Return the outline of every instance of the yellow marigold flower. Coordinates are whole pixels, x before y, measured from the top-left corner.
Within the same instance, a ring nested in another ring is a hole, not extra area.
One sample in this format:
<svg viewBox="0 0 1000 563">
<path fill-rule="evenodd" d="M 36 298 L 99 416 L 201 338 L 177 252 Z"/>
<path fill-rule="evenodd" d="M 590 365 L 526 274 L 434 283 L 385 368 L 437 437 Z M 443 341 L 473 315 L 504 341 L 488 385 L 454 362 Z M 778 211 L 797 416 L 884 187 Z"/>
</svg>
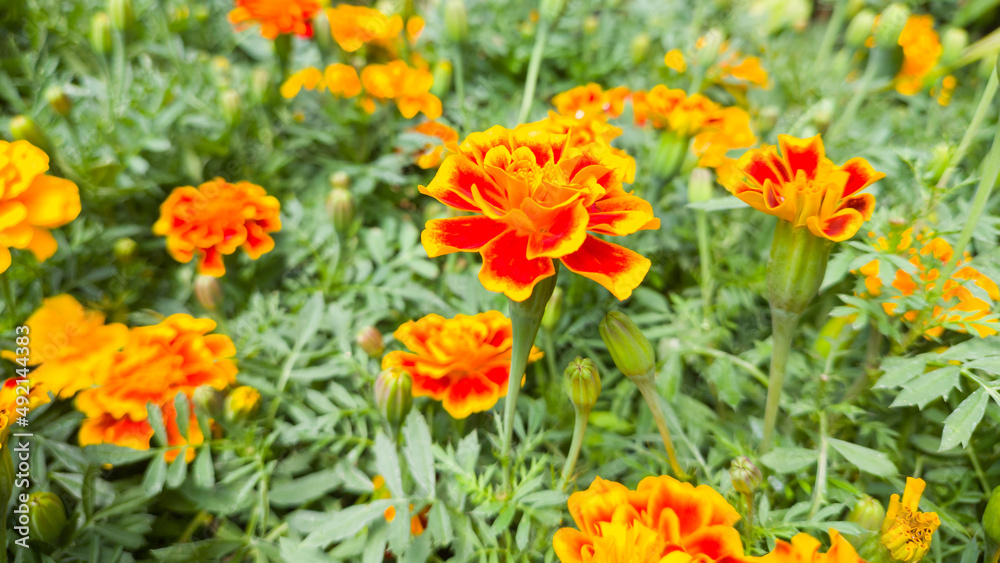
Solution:
<svg viewBox="0 0 1000 563">
<path fill-rule="evenodd" d="M 793 537 L 790 543 L 777 539 L 774 550 L 759 559 L 759 563 L 865 563 L 864 559 L 859 556 L 852 545 L 835 530 L 831 528 L 829 534 L 831 541 L 831 548 L 825 553 L 820 553 L 821 542 L 806 533 L 800 533 Z"/>
<path fill-rule="evenodd" d="M 233 359 L 235 348 L 228 335 L 208 334 L 216 328 L 216 323 L 209 319 L 197 319 L 185 314 L 175 314 L 156 325 L 131 329 L 128 341 L 122 350 L 114 354 L 108 373 L 98 382 L 98 386 L 80 392 L 76 399 L 76 407 L 86 416 L 79 433 L 79 445 L 111 443 L 136 449 L 148 449 L 153 430 L 148 421 L 147 403 L 157 404 L 162 411 L 170 446 L 177 446 L 166 453 L 169 462 L 179 454 L 179 446 L 201 444 L 204 437 L 191 409 L 191 422 L 188 426 L 188 436 L 181 435 L 176 419 L 174 405 L 175 395 L 182 394 L 190 400 L 197 388 L 205 384 L 219 390 L 234 382 L 237 369 Z M 186 456 L 189 462 L 194 456 L 194 450 L 189 448 Z"/>
<path fill-rule="evenodd" d="M 749 57 L 739 60 L 737 55 L 732 58 L 724 62 L 719 64 L 723 79 L 729 77 L 748 82 L 762 88 L 767 88 L 768 84 L 768 74 L 762 66 L 758 57 Z"/>
<path fill-rule="evenodd" d="M 19 384 L 19 378 L 11 378 L 4 381 L 0 391 L 0 450 L 7 443 L 10 429 L 17 419 L 22 416 L 26 408 L 27 412 L 39 405 L 48 403 L 50 399 L 43 384 L 29 379 L 28 384 L 27 404 L 18 401 L 18 397 L 24 397 L 24 390 L 18 390 Z M 9 455 L 5 453 L 1 455 Z"/>
<path fill-rule="evenodd" d="M 311 37 L 313 33 L 312 26 L 312 18 L 319 12 L 320 4 L 318 0 L 236 0 L 236 8 L 229 13 L 229 21 L 234 24 L 259 23 L 261 27 L 261 35 L 268 39 L 274 39 L 281 34 L 294 34 L 304 37 Z"/>
<path fill-rule="evenodd" d="M 308 67 L 292 74 L 281 86 L 280 91 L 282 97 L 289 99 L 295 97 L 304 88 L 311 91 L 317 89 L 321 91 L 325 90 L 326 86 L 322 72 L 317 68 L 313 67 Z"/>
<path fill-rule="evenodd" d="M 933 534 L 940 524 L 937 514 L 920 512 L 918 506 L 921 497 L 926 485 L 922 479 L 908 477 L 901 502 L 897 493 L 891 496 L 886 516 L 881 528 L 881 543 L 889 552 L 894 560 L 910 563 L 919 562 L 929 550 Z"/>
<path fill-rule="evenodd" d="M 414 15 L 407 20 L 406 25 L 406 35 L 411 44 L 417 42 L 425 27 L 425 22 L 423 18 L 418 15 Z"/>
<path fill-rule="evenodd" d="M 73 182 L 45 174 L 49 167 L 49 158 L 45 152 L 26 141 L 21 140 L 11 143 L 0 140 L 0 274 L 7 270 L 12 260 L 10 248 L 26 249 L 32 252 L 40 262 L 52 256 L 57 248 L 57 243 L 49 230 L 64 225 L 77 217 L 81 209 L 78 187 Z"/>
<path fill-rule="evenodd" d="M 721 106 L 700 94 L 689 95 L 682 89 L 670 89 L 663 85 L 658 85 L 647 92 L 641 91 L 633 93 L 633 102 L 636 125 L 644 126 L 647 122 L 656 128 L 669 129 L 684 137 L 690 137 L 702 131 L 714 118 Z"/>
<path fill-rule="evenodd" d="M 416 164 L 423 169 L 437 168 L 447 155 L 457 151 L 459 135 L 457 131 L 442 123 L 431 120 L 414 127 L 410 131 L 436 138 L 441 143 L 428 143 L 417 155 Z"/>
<path fill-rule="evenodd" d="M 728 172 L 718 179 L 730 192 L 755 209 L 792 223 L 796 227 L 807 226 L 813 235 L 835 241 L 847 240 L 855 234 L 862 223 L 870 218 L 874 209 L 875 199 L 873 195 L 860 192 L 886 175 L 875 171 L 865 159 L 858 157 L 849 160 L 842 165 L 836 165 L 826 157 L 822 140 L 819 135 L 804 140 L 786 135 L 778 135 L 779 147 L 767 146 L 747 151 Z"/>
<path fill-rule="evenodd" d="M 356 96 L 361 93 L 361 83 L 356 70 L 352 66 L 340 63 L 336 63 L 327 66 L 325 70 L 321 72 L 319 68 L 309 67 L 295 73 L 286 80 L 281 87 L 281 95 L 287 99 L 295 97 L 302 89 L 323 91 L 329 89 L 332 95 L 348 98 Z"/>
<path fill-rule="evenodd" d="M 706 130 L 694 136 L 692 144 L 692 152 L 699 157 L 698 166 L 705 167 L 717 168 L 725 162 L 727 152 L 733 149 L 751 147 L 757 140 L 750 126 L 750 115 L 740 107 L 726 107 L 720 109 L 710 122 L 706 124 Z"/>
<path fill-rule="evenodd" d="M 262 187 L 246 182 L 231 184 L 219 177 L 198 187 L 187 186 L 175 188 L 161 207 L 161 215 L 153 227 L 154 234 L 167 237 L 167 250 L 174 259 L 187 264 L 197 254 L 199 273 L 220 278 L 226 272 L 222 256 L 231 254 L 241 246 L 253 260 L 273 249 L 274 241 L 269 234 L 281 230 L 278 199 L 268 195 Z"/>
<path fill-rule="evenodd" d="M 680 73 L 686 72 L 687 66 L 683 55 L 679 49 L 672 49 L 665 54 L 664 63 L 667 67 Z"/>
<path fill-rule="evenodd" d="M 614 118 L 620 116 L 624 108 L 624 104 L 630 95 L 630 90 L 624 87 L 617 87 L 607 90 L 595 83 L 590 83 L 584 86 L 575 87 L 554 97 L 552 101 L 558 113 L 580 119 L 587 117 L 600 119 L 605 121 L 609 118 Z"/>
<path fill-rule="evenodd" d="M 72 295 L 65 294 L 45 299 L 41 308 L 35 311 L 27 321 L 31 343 L 30 365 L 38 366 L 30 375 L 33 384 L 40 384 L 60 398 L 69 398 L 81 390 L 89 388 L 108 371 L 113 353 L 120 349 L 128 339 L 128 328 L 119 323 L 104 324 L 105 314 L 85 309 Z M 14 360 L 14 354 L 6 350 L 1 353 L 4 358 Z"/>
<path fill-rule="evenodd" d="M 373 8 L 344 4 L 340 4 L 336 7 L 324 10 L 330 22 L 332 36 L 341 48 L 348 52 L 353 52 L 361 48 L 364 44 L 372 42 L 387 42 L 399 35 L 403 28 L 402 18 L 398 15 L 390 17 Z"/>
<path fill-rule="evenodd" d="M 897 92 L 906 95 L 914 95 L 922 89 L 924 79 L 936 65 L 943 51 L 938 34 L 934 29 L 934 21 L 931 15 L 915 15 L 909 17 L 899 37 L 898 43 L 903 49 L 904 60 L 895 80 Z"/>
<path fill-rule="evenodd" d="M 953 75 L 948 75 L 942 79 L 941 87 L 939 93 L 932 90 L 931 95 L 936 97 L 936 98 L 940 106 L 945 106 L 949 105 L 953 94 L 957 84 L 957 78 Z"/>
<path fill-rule="evenodd" d="M 408 119 L 421 112 L 431 120 L 439 118 L 442 113 L 441 100 L 429 92 L 433 82 L 433 75 L 429 70 L 409 67 L 404 61 L 396 60 L 386 64 L 370 64 L 361 71 L 361 82 L 370 96 L 385 100 L 394 100 L 401 114 Z"/>
</svg>

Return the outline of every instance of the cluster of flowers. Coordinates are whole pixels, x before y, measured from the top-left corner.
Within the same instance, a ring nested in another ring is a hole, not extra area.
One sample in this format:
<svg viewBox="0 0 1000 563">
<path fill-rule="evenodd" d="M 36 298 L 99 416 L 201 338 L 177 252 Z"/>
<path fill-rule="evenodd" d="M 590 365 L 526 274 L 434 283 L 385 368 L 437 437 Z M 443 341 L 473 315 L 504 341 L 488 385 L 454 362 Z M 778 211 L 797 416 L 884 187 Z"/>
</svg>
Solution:
<svg viewBox="0 0 1000 563">
<path fill-rule="evenodd" d="M 723 41 L 718 31 L 713 31 L 696 39 L 694 51 L 686 56 L 680 49 L 672 49 L 664 55 L 664 65 L 678 73 L 685 73 L 688 69 L 688 60 L 697 65 L 707 60 L 713 63 L 708 68 L 704 79 L 728 87 L 743 87 L 752 86 L 766 89 L 769 85 L 769 77 L 767 72 L 762 66 L 759 58 L 754 56 L 745 56 L 737 50 L 731 49 L 728 41 Z M 717 50 L 709 46 L 718 45 Z"/>
<path fill-rule="evenodd" d="M 932 15 L 910 15 L 907 20 L 898 38 L 898 44 L 902 49 L 903 61 L 894 79 L 894 85 L 898 93 L 905 95 L 914 95 L 924 90 L 930 77 L 941 59 L 944 50 L 939 35 L 934 28 L 934 20 Z M 948 75 L 942 81 L 940 90 L 935 90 L 939 104 L 948 105 L 958 80 L 952 75 Z M 875 45 L 874 35 L 865 43 L 869 48 Z"/>
</svg>

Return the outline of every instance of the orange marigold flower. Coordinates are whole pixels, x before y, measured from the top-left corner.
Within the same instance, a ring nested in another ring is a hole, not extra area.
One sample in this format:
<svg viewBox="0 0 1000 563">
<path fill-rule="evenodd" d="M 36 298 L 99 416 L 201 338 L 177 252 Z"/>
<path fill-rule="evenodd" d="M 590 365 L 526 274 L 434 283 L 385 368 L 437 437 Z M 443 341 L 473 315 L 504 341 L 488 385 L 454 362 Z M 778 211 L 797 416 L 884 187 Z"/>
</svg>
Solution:
<svg viewBox="0 0 1000 563">
<path fill-rule="evenodd" d="M 50 401 L 47 391 L 42 383 L 33 381 L 33 373 L 31 379 L 17 378 L 10 378 L 4 381 L 0 391 L 0 450 L 7 444 L 10 429 L 17 419 L 23 415 L 25 406 L 29 411 L 37 406 Z M 25 397 L 24 389 L 27 389 L 27 404 L 18 401 L 18 397 Z M 26 384 L 18 384 L 22 380 Z"/>
<path fill-rule="evenodd" d="M 698 166 L 703 167 L 717 168 L 723 165 L 726 160 L 726 154 L 733 149 L 751 147 L 757 140 L 750 126 L 750 115 L 740 107 L 725 107 L 718 110 L 713 119 L 706 123 L 705 130 L 695 135 L 692 141 L 692 152 L 699 157 Z"/>
<path fill-rule="evenodd" d="M 683 55 L 679 49 L 672 49 L 665 54 L 664 63 L 667 67 L 680 73 L 686 72 L 687 66 Z"/>
<path fill-rule="evenodd" d="M 372 42 L 387 42 L 397 37 L 403 28 L 402 18 L 398 15 L 390 17 L 373 8 L 344 4 L 340 4 L 336 7 L 324 10 L 330 23 L 332 37 L 342 49 L 348 52 L 353 52 L 361 48 L 364 44 Z"/>
<path fill-rule="evenodd" d="M 229 21 L 234 24 L 248 25 L 259 22 L 262 37 L 274 40 L 279 34 L 295 34 L 302 37 L 312 37 L 312 19 L 320 9 L 320 2 L 316 0 L 236 0 L 236 8 L 229 13 Z"/>
<path fill-rule="evenodd" d="M 658 85 L 647 92 L 643 91 L 635 92 L 632 97 L 636 124 L 642 126 L 648 122 L 655 128 L 669 129 L 684 137 L 690 137 L 711 126 L 721 107 L 710 99 L 700 94 L 689 95 L 682 89 L 670 89 L 663 85 Z"/>
<path fill-rule="evenodd" d="M 57 243 L 49 230 L 68 223 L 77 217 L 81 209 L 78 187 L 73 182 L 45 174 L 49 167 L 49 158 L 45 152 L 26 141 L 21 140 L 11 143 L 0 140 L 0 274 L 7 270 L 12 260 L 10 248 L 26 249 L 32 252 L 40 262 L 52 256 L 57 248 Z"/>
<path fill-rule="evenodd" d="M 189 186 L 175 188 L 161 207 L 160 219 L 153 226 L 154 234 L 167 237 L 167 250 L 173 258 L 187 264 L 197 253 L 199 273 L 220 278 L 226 272 L 222 256 L 231 254 L 241 246 L 253 260 L 274 248 L 274 241 L 269 234 L 280 230 L 280 204 L 276 198 L 267 195 L 263 188 L 245 181 L 231 184 L 219 177 L 196 188 Z"/>
<path fill-rule="evenodd" d="M 768 84 L 768 73 L 761 65 L 759 57 L 747 57 L 739 60 L 739 53 L 733 53 L 729 59 L 720 63 L 719 68 L 721 72 L 721 79 L 732 78 L 750 83 L 763 88 L 767 88 Z"/>
<path fill-rule="evenodd" d="M 894 560 L 912 563 L 920 561 L 929 550 L 933 534 L 940 524 L 938 514 L 931 512 L 919 512 L 918 505 L 926 484 L 922 479 L 908 477 L 901 502 L 899 495 L 895 494 L 891 496 L 885 519 L 881 528 L 881 545 L 887 549 Z"/>
<path fill-rule="evenodd" d="M 354 67 L 340 63 L 335 63 L 327 66 L 324 71 L 314 67 L 308 67 L 293 74 L 281 86 L 281 95 L 287 99 L 295 97 L 302 89 L 323 91 L 329 89 L 333 95 L 347 98 L 357 96 L 361 91 L 361 83 Z"/>
<path fill-rule="evenodd" d="M 445 124 L 431 120 L 419 125 L 409 130 L 440 140 L 440 143 L 429 143 L 418 153 L 416 162 L 419 167 L 425 169 L 436 168 L 441 164 L 446 153 L 457 152 L 458 132 Z"/>
<path fill-rule="evenodd" d="M 406 25 L 406 35 L 411 44 L 416 43 L 425 28 L 425 20 L 418 15 L 414 15 L 407 20 Z"/>
<path fill-rule="evenodd" d="M 317 89 L 321 91 L 325 90 L 326 86 L 322 72 L 317 68 L 313 67 L 308 67 L 292 74 L 282 85 L 280 89 L 280 93 L 284 98 L 289 99 L 295 97 L 304 88 L 311 91 Z"/>
<path fill-rule="evenodd" d="M 534 125 L 540 130 L 555 134 L 568 136 L 567 143 L 567 148 L 579 148 L 592 143 L 608 143 L 622 134 L 622 130 L 591 114 L 587 114 L 579 118 L 568 116 L 549 111 L 549 117 L 529 125 Z M 622 181 L 629 183 L 634 181 L 636 166 L 635 159 L 622 150 L 614 147 L 608 147 L 612 156 L 621 159 L 619 166 L 626 170 Z"/>
<path fill-rule="evenodd" d="M 555 96 L 552 101 L 558 113 L 580 119 L 587 117 L 595 117 L 603 120 L 620 116 L 623 111 L 625 101 L 630 95 L 630 90 L 624 87 L 617 87 L 607 90 L 595 83 L 590 83 L 585 86 L 578 86 Z"/>
<path fill-rule="evenodd" d="M 831 541 L 831 548 L 825 553 L 820 553 L 821 542 L 806 533 L 800 533 L 793 537 L 791 543 L 778 539 L 774 550 L 759 559 L 759 563 L 865 563 L 864 559 L 859 556 L 852 545 L 835 530 L 831 528 L 829 534 Z"/>
<path fill-rule="evenodd" d="M 472 216 L 429 220 L 421 236 L 424 247 L 431 258 L 453 252 L 479 252 L 484 260 L 478 277 L 487 290 L 505 293 L 512 300 L 525 301 L 538 281 L 556 274 L 554 260 L 559 260 L 570 270 L 600 283 L 620 299 L 626 299 L 641 282 L 651 265 L 648 259 L 630 250 L 595 237 L 592 233 L 617 236 L 660 227 L 649 203 L 621 188 L 628 171 L 605 143 L 592 143 L 579 147 L 567 147 L 567 136 L 540 131 L 537 124 L 525 124 L 510 131 L 498 125 L 484 132 L 470 134 L 455 153 L 447 157 L 429 186 L 420 186 L 420 191 L 455 209 L 476 213 Z"/>
<path fill-rule="evenodd" d="M 30 365 L 38 366 L 31 374 L 31 383 L 43 385 L 46 390 L 61 398 L 70 398 L 79 391 L 90 387 L 109 370 L 112 355 L 124 345 L 128 337 L 128 328 L 119 323 L 104 324 L 105 314 L 85 309 L 72 295 L 64 294 L 44 299 L 42 307 L 35 311 L 27 321 L 31 343 Z M 14 354 L 6 350 L 1 353 L 5 359 L 15 360 Z"/>
<path fill-rule="evenodd" d="M 433 74 L 425 69 L 411 68 L 404 61 L 396 60 L 386 64 L 370 64 L 361 71 L 361 81 L 365 89 L 372 97 L 386 100 L 390 99 L 394 100 L 401 114 L 408 119 L 414 117 L 418 112 L 433 120 L 439 118 L 442 113 L 441 100 L 429 92 L 433 82 Z"/>
<path fill-rule="evenodd" d="M 941 57 L 943 50 L 938 34 L 934 29 L 934 21 L 931 15 L 915 15 L 909 17 L 899 37 L 898 44 L 902 47 L 904 58 L 902 65 L 895 79 L 897 92 L 906 95 L 913 95 L 920 91 L 923 87 L 924 78 L 929 74 Z"/>
<path fill-rule="evenodd" d="M 201 384 L 221 389 L 234 382 L 237 369 L 233 359 L 235 348 L 228 336 L 209 333 L 217 327 L 211 319 L 197 319 L 185 314 L 175 314 L 156 325 L 131 329 L 125 348 L 115 354 L 108 372 L 95 387 L 81 391 L 76 397 L 76 406 L 86 417 L 80 429 L 79 442 L 81 446 L 105 443 L 112 443 L 136 449 L 148 449 L 153 430 L 148 421 L 147 403 L 157 404 L 162 411 L 169 445 L 174 447 L 166 453 L 168 461 L 176 457 L 180 446 L 200 444 L 204 438 L 191 408 L 191 422 L 188 426 L 188 437 L 180 434 L 173 403 L 177 394 L 183 394 L 189 399 Z M 186 455 L 189 462 L 195 455 L 190 447 Z"/>
<path fill-rule="evenodd" d="M 596 478 L 587 490 L 573 493 L 568 500 L 568 508 L 578 529 L 564 528 L 557 531 L 552 540 L 555 553 L 563 563 L 601 562 L 662 563 L 677 561 L 720 562 L 751 561 L 744 554 L 740 534 L 732 525 L 741 518 L 736 510 L 715 490 L 705 485 L 696 487 L 667 476 L 643 478 L 635 492 L 618 483 Z"/>
<path fill-rule="evenodd" d="M 412 392 L 414 397 L 426 396 L 442 402 L 444 409 L 455 418 L 464 418 L 473 413 L 488 410 L 507 392 L 512 346 L 512 322 L 498 311 L 490 311 L 472 316 L 460 315 L 448 320 L 434 313 L 416 321 L 409 321 L 398 328 L 393 336 L 410 351 L 393 351 L 383 356 L 382 369 L 397 367 L 409 373 L 413 379 Z M 528 361 L 534 361 L 541 357 L 541 352 L 533 347 Z"/>
<path fill-rule="evenodd" d="M 835 241 L 847 240 L 855 234 L 862 223 L 870 218 L 874 209 L 875 199 L 873 195 L 860 192 L 886 175 L 873 169 L 865 159 L 856 157 L 839 166 L 826 158 L 823 143 L 819 135 L 804 140 L 786 135 L 778 135 L 779 146 L 765 146 L 747 151 L 728 174 L 720 176 L 719 181 L 734 195 L 756 209 L 792 223 L 796 227 L 808 227 L 813 235 Z"/>
</svg>

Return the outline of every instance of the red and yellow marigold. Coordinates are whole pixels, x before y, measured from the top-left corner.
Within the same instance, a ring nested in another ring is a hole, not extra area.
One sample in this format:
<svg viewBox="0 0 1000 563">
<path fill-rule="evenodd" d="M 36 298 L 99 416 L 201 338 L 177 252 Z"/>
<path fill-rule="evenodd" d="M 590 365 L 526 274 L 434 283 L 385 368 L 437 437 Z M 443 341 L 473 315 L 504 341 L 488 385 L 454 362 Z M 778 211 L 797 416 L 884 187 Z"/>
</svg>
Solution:
<svg viewBox="0 0 1000 563">
<path fill-rule="evenodd" d="M 236 0 L 236 7 L 229 14 L 229 21 L 238 26 L 246 26 L 259 23 L 262 36 L 268 39 L 274 39 L 283 34 L 293 34 L 303 37 L 311 37 L 313 33 L 312 28 L 312 19 L 320 11 L 320 2 L 316 0 Z"/>
<path fill-rule="evenodd" d="M 81 209 L 78 187 L 73 182 L 45 174 L 49 167 L 49 157 L 45 152 L 26 141 L 16 141 L 12 143 L 0 140 L 0 274 L 7 270 L 12 260 L 10 248 L 30 250 L 40 262 L 52 256 L 57 248 L 57 242 L 49 230 L 68 223 L 77 217 Z"/>
<path fill-rule="evenodd" d="M 875 204 L 875 196 L 861 191 L 886 175 L 874 170 L 866 160 L 860 157 L 852 158 L 842 165 L 836 165 L 826 157 L 823 143 L 819 135 L 808 139 L 800 139 L 786 135 L 778 135 L 779 146 L 766 146 L 748 151 L 718 179 L 728 190 L 751 207 L 789 222 L 795 227 L 807 227 L 813 235 L 835 241 L 851 239 L 863 222 L 871 218 Z"/>
<path fill-rule="evenodd" d="M 175 459 L 181 446 L 201 444 L 204 437 L 192 410 L 187 437 L 180 434 L 174 402 L 178 393 L 190 400 L 198 386 L 207 385 L 220 390 L 234 382 L 237 369 L 234 361 L 235 347 L 227 335 L 209 334 L 217 325 L 211 319 L 198 319 L 185 314 L 175 314 L 156 325 L 131 329 L 127 343 L 122 350 L 114 354 L 110 368 L 95 387 L 81 391 L 76 397 L 76 406 L 86 416 L 79 433 L 79 445 L 111 443 L 136 449 L 148 449 L 153 430 L 148 421 L 147 403 L 155 404 L 161 409 L 168 436 L 168 446 L 176 446 L 166 452 L 167 460 Z M 186 455 L 189 462 L 194 456 L 194 450 L 189 448 Z"/>
<path fill-rule="evenodd" d="M 355 52 L 367 43 L 386 44 L 397 37 L 403 29 L 403 22 L 401 16 L 397 15 L 390 17 L 373 8 L 344 4 L 340 4 L 335 7 L 324 10 L 330 23 L 332 37 L 341 48 L 348 52 Z M 417 28 L 423 28 L 416 21 L 411 32 L 416 32 Z"/>
<path fill-rule="evenodd" d="M 399 327 L 394 334 L 396 340 L 406 347 L 408 351 L 393 351 L 383 356 L 382 369 L 397 367 L 409 373 L 412 378 L 412 393 L 415 398 L 425 396 L 441 402 L 445 410 L 454 418 L 464 418 L 473 413 L 488 410 L 507 393 L 513 339 L 511 321 L 498 311 L 491 311 L 471 316 L 461 315 L 449 320 L 433 313 L 416 321 L 410 321 Z M 537 360 L 543 354 L 533 347 L 528 361 Z"/>
<path fill-rule="evenodd" d="M 268 195 L 263 188 L 245 181 L 231 184 L 219 177 L 196 188 L 189 186 L 175 188 L 160 208 L 161 216 L 152 228 L 155 234 L 167 237 L 167 250 L 173 258 L 182 263 L 190 262 L 197 254 L 199 273 L 220 278 L 225 272 L 223 257 L 241 247 L 253 260 L 273 249 L 274 242 L 269 233 L 280 231 L 280 205 L 277 199 Z"/>
<path fill-rule="evenodd" d="M 416 157 L 416 164 L 423 169 L 437 168 L 447 155 L 457 151 L 457 146 L 459 135 L 457 131 L 446 125 L 437 121 L 429 120 L 411 129 L 411 131 L 435 138 L 441 142 L 427 144 L 420 150 Z"/>
<path fill-rule="evenodd" d="M 566 143 L 566 148 L 579 148 L 594 143 L 601 143 L 608 144 L 623 133 L 622 129 L 610 124 L 602 118 L 593 114 L 586 114 L 578 118 L 565 115 L 550 111 L 547 118 L 529 125 L 534 125 L 537 129 L 551 134 L 564 135 L 568 137 Z M 636 167 L 635 159 L 622 150 L 608 145 L 611 160 L 619 159 L 617 166 L 625 171 L 622 181 L 626 183 L 634 182 Z"/>
<path fill-rule="evenodd" d="M 705 485 L 696 487 L 667 476 L 643 478 L 635 492 L 618 483 L 596 478 L 587 490 L 574 493 L 569 499 L 568 507 L 577 528 L 563 528 L 557 531 L 552 540 L 555 553 L 563 563 L 605 562 L 656 563 L 688 562 L 734 562 L 751 561 L 744 554 L 740 534 L 733 526 L 740 518 L 736 510 L 715 490 Z"/>
<path fill-rule="evenodd" d="M 832 527 L 829 531 L 831 546 L 827 552 L 821 553 L 821 542 L 806 533 L 799 533 L 788 542 L 778 539 L 774 549 L 768 554 L 760 558 L 755 559 L 761 563 L 866 563 L 849 542 Z"/>
<path fill-rule="evenodd" d="M 926 513 L 919 511 L 918 505 L 926 485 L 922 479 L 907 477 L 902 501 L 897 493 L 891 496 L 885 519 L 881 528 L 880 542 L 894 560 L 909 563 L 915 563 L 921 560 L 929 550 L 933 534 L 940 524 L 939 518 L 935 512 Z"/>
<path fill-rule="evenodd" d="M 361 81 L 367 94 L 373 98 L 383 100 L 394 100 L 401 114 L 408 119 L 413 117 L 418 113 L 422 113 L 430 120 L 438 119 L 442 113 L 441 100 L 429 92 L 433 84 L 433 74 L 425 68 L 412 68 L 400 59 L 384 64 L 370 64 L 361 71 Z"/>
<path fill-rule="evenodd" d="M 538 281 L 556 275 L 554 260 L 559 260 L 564 266 L 603 285 L 619 299 L 628 298 L 650 269 L 650 261 L 637 253 L 599 238 L 594 234 L 617 236 L 660 227 L 649 203 L 623 190 L 622 181 L 630 173 L 606 143 L 592 143 L 577 147 L 568 147 L 568 136 L 539 130 L 536 124 L 526 124 L 511 130 L 496 126 L 484 132 L 470 134 L 453 155 L 446 157 L 433 181 L 419 190 L 448 206 L 474 215 L 428 221 L 421 237 L 424 247 L 431 258 L 453 252 L 479 252 L 484 261 L 478 277 L 487 290 L 501 292 L 516 302 L 528 299 Z"/>
</svg>

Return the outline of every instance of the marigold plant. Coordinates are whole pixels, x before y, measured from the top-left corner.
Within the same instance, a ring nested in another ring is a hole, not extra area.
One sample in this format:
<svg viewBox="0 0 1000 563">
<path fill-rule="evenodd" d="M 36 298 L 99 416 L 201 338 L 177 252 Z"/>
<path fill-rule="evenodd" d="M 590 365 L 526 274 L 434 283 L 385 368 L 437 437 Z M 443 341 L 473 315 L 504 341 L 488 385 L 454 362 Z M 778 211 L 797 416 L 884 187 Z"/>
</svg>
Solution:
<svg viewBox="0 0 1000 563">
<path fill-rule="evenodd" d="M 494 406 L 500 397 L 506 397 L 513 339 L 511 321 L 498 311 L 490 311 L 472 316 L 458 315 L 450 320 L 433 313 L 416 321 L 409 321 L 398 328 L 394 334 L 396 340 L 406 347 L 408 351 L 392 351 L 382 358 L 382 369 L 397 367 L 409 373 L 412 378 L 412 393 L 414 397 L 428 397 L 441 402 L 445 410 L 454 418 L 464 418 L 473 413 L 485 411 Z M 543 354 L 536 348 L 531 348 L 530 361 L 538 360 Z"/>
<path fill-rule="evenodd" d="M 821 542 L 807 533 L 799 533 L 788 542 L 778 539 L 774 549 L 763 557 L 759 558 L 760 563 L 865 563 L 865 561 L 848 541 L 835 530 L 831 528 L 829 532 L 831 547 L 827 552 L 821 553 Z"/>
<path fill-rule="evenodd" d="M 361 83 L 358 75 L 354 67 L 340 63 L 335 63 L 327 66 L 323 71 L 315 67 L 307 67 L 292 74 L 282 85 L 280 91 L 282 97 L 289 99 L 295 97 L 303 89 L 324 91 L 328 89 L 332 95 L 347 98 L 355 97 L 361 93 Z"/>
<path fill-rule="evenodd" d="M 904 59 L 895 79 L 895 87 L 898 92 L 905 95 L 911 95 L 915 94 L 923 89 L 925 79 L 936 65 L 940 58 L 943 50 L 938 34 L 934 29 L 934 20 L 932 15 L 914 15 L 909 17 L 897 41 L 902 48 Z"/>
<path fill-rule="evenodd" d="M 153 227 L 154 234 L 167 237 L 167 250 L 178 262 L 187 263 L 197 254 L 199 273 L 219 278 L 225 274 L 224 256 L 232 253 L 241 246 L 251 259 L 256 259 L 273 249 L 274 242 L 269 233 L 280 231 L 281 223 L 279 215 L 280 205 L 277 199 L 268 195 L 263 188 L 245 181 L 231 184 L 219 177 L 196 188 L 191 186 L 175 188 L 160 208 L 160 217 Z"/>
<path fill-rule="evenodd" d="M 395 15 L 390 17 L 373 8 L 344 4 L 340 4 L 335 7 L 326 9 L 325 13 L 329 19 L 332 37 L 341 48 L 348 52 L 355 52 L 367 43 L 376 42 L 384 43 L 395 38 L 403 29 L 403 22 L 401 16 Z M 421 26 L 414 24 L 414 31 Z"/>
<path fill-rule="evenodd" d="M 422 113 L 430 120 L 438 119 L 442 113 L 441 100 L 429 92 L 433 84 L 433 76 L 427 69 L 410 67 L 403 60 L 396 60 L 386 64 L 371 64 L 362 69 L 360 79 L 367 94 L 373 98 L 381 100 L 393 100 L 402 115 L 408 119 L 413 117 L 418 113 Z"/>
<path fill-rule="evenodd" d="M 433 120 L 429 120 L 411 129 L 411 131 L 435 138 L 441 142 L 427 144 L 416 156 L 416 163 L 421 169 L 437 168 L 449 153 L 456 152 L 459 136 L 458 132 L 447 125 Z"/>
<path fill-rule="evenodd" d="M 49 402 L 49 397 L 43 383 L 27 381 L 27 386 L 18 383 L 18 378 L 8 378 L 0 387 L 0 450 L 7 444 L 11 427 L 22 414 L 38 406 Z M 27 405 L 17 397 L 25 397 L 24 389 L 27 389 Z M 5 450 L 1 455 L 9 455 Z"/>
<path fill-rule="evenodd" d="M 30 250 L 40 262 L 54 255 L 58 244 L 49 230 L 68 223 L 77 217 L 81 210 L 79 191 L 74 182 L 45 174 L 49 167 L 49 157 L 45 152 L 26 141 L 9 142 L 0 140 L 0 274 L 7 270 L 12 260 L 10 248 Z"/>
<path fill-rule="evenodd" d="M 893 560 L 911 563 L 919 562 L 929 550 L 933 534 L 940 524 L 939 517 L 935 512 L 919 512 L 918 504 L 926 486 L 923 479 L 907 477 L 902 501 L 897 493 L 891 496 L 885 519 L 882 525 L 880 540 L 883 547 L 887 549 Z"/>
<path fill-rule="evenodd" d="M 303 37 L 311 37 L 313 33 L 312 24 L 312 19 L 320 11 L 320 2 L 316 0 L 236 0 L 236 7 L 229 14 L 229 21 L 238 26 L 245 26 L 259 23 L 261 35 L 266 38 L 272 40 L 283 34 L 293 34 Z"/>
</svg>

